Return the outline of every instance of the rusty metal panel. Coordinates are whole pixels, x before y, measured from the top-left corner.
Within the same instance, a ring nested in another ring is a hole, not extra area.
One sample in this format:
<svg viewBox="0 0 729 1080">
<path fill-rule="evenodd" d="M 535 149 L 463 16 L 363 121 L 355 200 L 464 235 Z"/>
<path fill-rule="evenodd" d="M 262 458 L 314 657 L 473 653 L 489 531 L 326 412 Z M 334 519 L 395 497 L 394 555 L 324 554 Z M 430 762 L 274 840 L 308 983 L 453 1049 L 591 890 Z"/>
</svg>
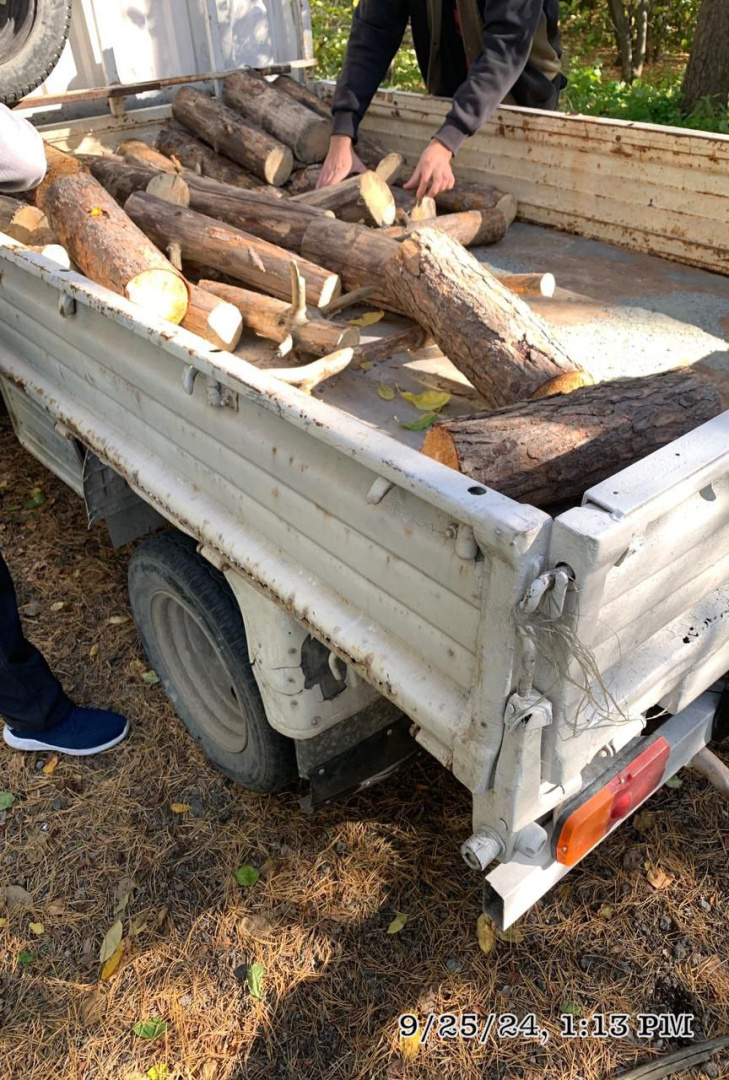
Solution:
<svg viewBox="0 0 729 1080">
<path fill-rule="evenodd" d="M 464 144 L 455 163 L 458 176 L 500 186 L 518 197 L 520 220 L 544 225 L 729 275 L 729 136 L 614 120 L 502 107 L 484 129 Z M 413 164 L 449 109 L 449 102 L 415 94 L 383 92 L 376 97 L 363 126 L 389 149 L 397 149 Z"/>
</svg>

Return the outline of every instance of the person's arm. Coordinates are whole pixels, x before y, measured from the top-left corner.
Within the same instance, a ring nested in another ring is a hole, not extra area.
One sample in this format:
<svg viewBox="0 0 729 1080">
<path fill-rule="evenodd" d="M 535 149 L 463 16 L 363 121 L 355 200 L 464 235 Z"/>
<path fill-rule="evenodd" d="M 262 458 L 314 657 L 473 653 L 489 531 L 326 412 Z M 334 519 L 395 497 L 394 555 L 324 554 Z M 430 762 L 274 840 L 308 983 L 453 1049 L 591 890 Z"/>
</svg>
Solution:
<svg viewBox="0 0 729 1080">
<path fill-rule="evenodd" d="M 543 7 L 542 0 L 493 0 L 486 7 L 481 54 L 469 69 L 468 77 L 454 95 L 452 108 L 434 138 L 455 155 L 466 138 L 478 131 L 489 119 L 512 88 L 525 69 L 542 15 Z"/>
<path fill-rule="evenodd" d="M 322 168 L 318 186 L 327 186 L 345 178 L 351 171 L 359 171 L 362 167 L 353 150 L 359 125 L 400 46 L 407 26 L 409 15 L 409 0 L 361 0 L 355 10 L 344 63 L 336 87 L 332 106 L 333 120 L 333 131 L 329 152 Z"/>
<path fill-rule="evenodd" d="M 5 105 L 0 105 L 0 192 L 5 193 L 22 192 L 36 187 L 42 180 L 46 171 L 46 160 L 43 142 L 40 135 L 30 122 L 12 112 Z"/>
</svg>

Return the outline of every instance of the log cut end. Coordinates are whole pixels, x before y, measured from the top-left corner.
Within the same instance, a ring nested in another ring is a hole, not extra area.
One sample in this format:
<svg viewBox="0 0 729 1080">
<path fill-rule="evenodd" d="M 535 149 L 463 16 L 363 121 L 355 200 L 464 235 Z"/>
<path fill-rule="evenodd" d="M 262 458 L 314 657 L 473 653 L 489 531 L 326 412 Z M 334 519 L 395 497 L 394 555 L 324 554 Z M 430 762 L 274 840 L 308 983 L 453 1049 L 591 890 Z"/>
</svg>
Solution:
<svg viewBox="0 0 729 1080">
<path fill-rule="evenodd" d="M 295 146 L 296 159 L 306 164 L 321 163 L 326 157 L 328 152 L 330 139 L 332 132 L 332 124 L 330 119 L 320 118 L 309 122 L 301 132 Z"/>
<path fill-rule="evenodd" d="M 432 427 L 427 432 L 421 451 L 425 455 L 455 470 L 460 472 L 460 462 L 455 441 L 445 428 L 439 427 Z"/>
<path fill-rule="evenodd" d="M 241 340 L 243 329 L 243 318 L 237 307 L 200 287 L 192 285 L 189 288 L 189 305 L 187 313 L 181 324 L 185 329 L 197 334 L 216 347 L 229 351 L 235 350 Z"/>
<path fill-rule="evenodd" d="M 170 270 L 153 268 L 141 272 L 127 282 L 125 290 L 127 298 L 158 316 L 176 324 L 181 323 L 187 311 L 189 299 L 187 286 L 182 277 Z"/>
<path fill-rule="evenodd" d="M 145 191 L 177 206 L 189 207 L 191 198 L 189 186 L 182 176 L 175 173 L 163 173 L 153 177 L 147 185 Z"/>
<path fill-rule="evenodd" d="M 535 392 L 530 396 L 529 400 L 537 400 L 561 394 L 569 394 L 577 389 L 593 385 L 594 381 L 591 375 L 582 369 L 563 373 L 545 383 Z"/>
<path fill-rule="evenodd" d="M 515 196 L 511 194 L 505 194 L 498 201 L 495 208 L 499 210 L 505 219 L 507 229 L 512 224 L 516 217 L 518 206 Z"/>
<path fill-rule="evenodd" d="M 390 226 L 394 224 L 396 213 L 396 206 L 387 183 L 383 180 L 373 171 L 368 171 L 361 176 L 361 192 L 360 199 L 365 205 L 373 221 L 379 226 Z"/>
<path fill-rule="evenodd" d="M 282 145 L 270 150 L 266 157 L 264 168 L 265 181 L 269 184 L 280 188 L 289 178 L 293 168 L 293 154 L 289 148 Z"/>
</svg>

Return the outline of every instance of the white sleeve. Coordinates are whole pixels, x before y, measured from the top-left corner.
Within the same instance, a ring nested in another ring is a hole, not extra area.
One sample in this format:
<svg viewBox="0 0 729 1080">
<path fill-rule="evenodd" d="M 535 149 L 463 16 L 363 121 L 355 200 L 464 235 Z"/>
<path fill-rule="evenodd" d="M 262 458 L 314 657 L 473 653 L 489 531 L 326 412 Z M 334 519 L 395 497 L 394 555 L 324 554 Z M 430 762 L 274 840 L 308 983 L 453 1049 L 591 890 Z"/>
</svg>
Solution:
<svg viewBox="0 0 729 1080">
<path fill-rule="evenodd" d="M 46 161 L 43 143 L 40 135 L 29 121 L 14 113 L 5 106 L 0 104 L 0 192 L 7 193 L 26 191 L 36 187 L 44 177 L 46 170 Z"/>
</svg>

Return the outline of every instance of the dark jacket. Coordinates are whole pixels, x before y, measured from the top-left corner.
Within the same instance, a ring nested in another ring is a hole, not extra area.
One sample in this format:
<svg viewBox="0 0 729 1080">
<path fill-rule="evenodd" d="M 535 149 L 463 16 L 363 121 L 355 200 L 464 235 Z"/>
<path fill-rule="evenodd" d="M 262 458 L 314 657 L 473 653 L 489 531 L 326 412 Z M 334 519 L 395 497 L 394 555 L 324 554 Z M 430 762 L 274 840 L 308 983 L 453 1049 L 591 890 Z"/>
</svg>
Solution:
<svg viewBox="0 0 729 1080">
<path fill-rule="evenodd" d="M 508 94 L 515 105 L 552 110 L 566 81 L 560 73 L 559 57 L 558 0 L 360 0 L 354 16 L 346 55 L 333 100 L 334 133 L 349 135 L 355 140 L 358 127 L 397 52 L 410 20 L 418 62 L 429 93 L 453 98 L 453 107 L 435 136 L 455 154 L 465 139 L 485 123 Z"/>
</svg>

